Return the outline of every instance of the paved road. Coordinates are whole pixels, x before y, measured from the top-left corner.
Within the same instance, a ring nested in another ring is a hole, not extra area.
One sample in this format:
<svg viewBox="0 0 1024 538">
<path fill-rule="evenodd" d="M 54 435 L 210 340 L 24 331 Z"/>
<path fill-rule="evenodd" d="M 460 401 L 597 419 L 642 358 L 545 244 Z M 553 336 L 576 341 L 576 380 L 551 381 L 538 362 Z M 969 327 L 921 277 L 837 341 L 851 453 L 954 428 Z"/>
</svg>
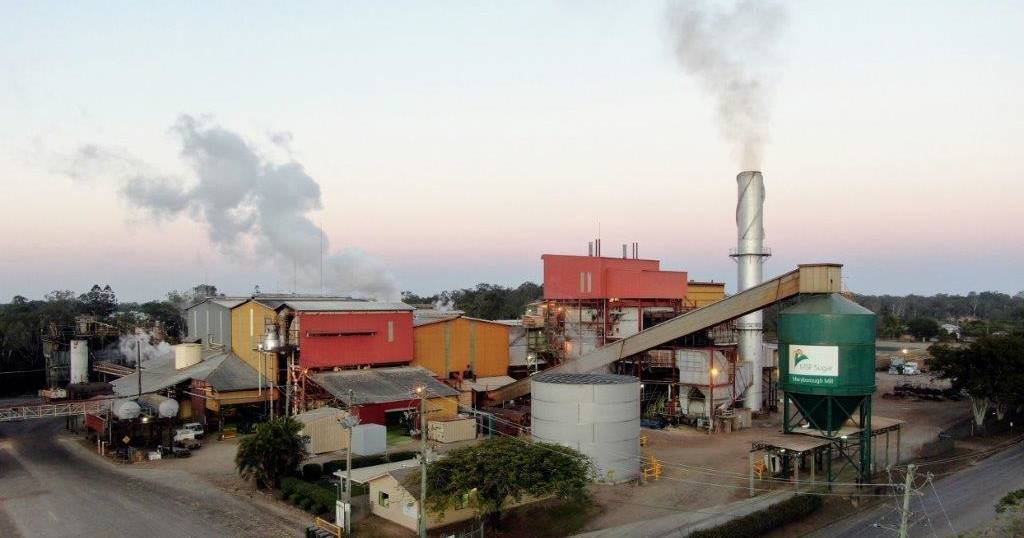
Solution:
<svg viewBox="0 0 1024 538">
<path fill-rule="evenodd" d="M 910 529 L 909 536 L 914 537 L 952 536 L 987 525 L 995 516 L 994 507 L 998 499 L 1010 491 L 1024 487 L 1024 444 L 1019 444 L 958 473 L 936 480 L 934 492 L 929 485 L 921 489 L 923 496 L 915 497 L 911 504 Z M 894 535 L 893 528 L 898 528 L 900 517 L 895 508 L 895 502 L 888 503 L 838 522 L 809 535 L 816 538 L 836 537 L 857 538 L 883 537 L 890 538 Z"/>
<path fill-rule="evenodd" d="M 230 495 L 181 471 L 142 469 L 113 465 L 89 453 L 75 438 L 61 434 L 64 419 L 42 419 L 0 425 L 0 536 L 7 538 L 61 537 L 133 537 L 158 538 L 256 536 L 300 536 L 303 522 L 287 520 Z"/>
</svg>

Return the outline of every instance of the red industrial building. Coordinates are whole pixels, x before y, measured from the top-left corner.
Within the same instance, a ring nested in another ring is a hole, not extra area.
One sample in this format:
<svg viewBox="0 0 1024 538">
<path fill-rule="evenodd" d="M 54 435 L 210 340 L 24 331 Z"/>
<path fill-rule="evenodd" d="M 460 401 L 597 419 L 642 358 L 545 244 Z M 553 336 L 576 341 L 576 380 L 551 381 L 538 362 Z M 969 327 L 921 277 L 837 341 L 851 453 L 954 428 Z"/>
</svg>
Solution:
<svg viewBox="0 0 1024 538">
<path fill-rule="evenodd" d="M 313 370 L 365 366 L 409 364 L 413 359 L 413 307 L 400 303 L 390 303 L 347 301 L 290 301 L 286 304 L 294 309 L 300 350 L 299 367 Z"/>
<path fill-rule="evenodd" d="M 687 273 L 680 271 L 662 271 L 658 260 L 623 257 L 582 256 L 543 254 L 542 258 L 544 279 L 544 301 L 533 306 L 523 322 L 528 328 L 544 330 L 544 335 L 532 339 L 531 348 L 541 343 L 544 349 L 538 349 L 543 358 L 558 361 L 580 356 L 598 347 L 633 334 L 653 325 L 674 317 L 684 310 L 688 287 Z"/>
</svg>

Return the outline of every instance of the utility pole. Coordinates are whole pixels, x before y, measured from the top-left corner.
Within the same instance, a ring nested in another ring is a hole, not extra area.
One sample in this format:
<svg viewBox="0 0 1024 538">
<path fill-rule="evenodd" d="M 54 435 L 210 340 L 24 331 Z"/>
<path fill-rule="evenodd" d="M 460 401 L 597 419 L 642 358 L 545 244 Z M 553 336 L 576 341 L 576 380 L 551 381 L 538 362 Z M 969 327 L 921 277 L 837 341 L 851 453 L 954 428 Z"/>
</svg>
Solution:
<svg viewBox="0 0 1024 538">
<path fill-rule="evenodd" d="M 137 396 L 141 399 L 142 391 L 142 376 L 141 353 L 141 344 L 137 341 L 136 348 L 137 346 L 137 365 L 136 363 L 138 374 L 138 392 Z"/>
<path fill-rule="evenodd" d="M 426 498 L 427 482 L 426 478 L 427 468 L 427 445 L 426 441 L 427 431 L 426 387 L 417 387 L 416 391 L 420 396 L 420 434 L 421 438 L 420 485 L 420 491 L 418 521 L 418 534 L 419 538 L 426 538 L 427 534 L 426 506 Z"/>
<path fill-rule="evenodd" d="M 907 522 L 909 513 L 910 497 L 911 490 L 913 483 L 913 479 L 916 465 L 912 464 L 908 464 L 907 469 L 904 487 L 904 494 L 903 505 L 901 513 L 901 519 L 899 531 L 899 538 L 908 538 L 908 531 Z"/>
<path fill-rule="evenodd" d="M 351 503 L 352 497 L 352 478 L 351 474 L 352 470 L 352 431 L 353 425 L 351 419 L 348 423 L 348 447 L 346 453 L 346 501 Z M 352 417 L 353 412 L 354 390 L 350 388 L 348 392 L 349 399 L 348 404 L 349 412 L 349 416 Z M 350 529 L 346 529 L 346 532 L 350 532 Z"/>
</svg>

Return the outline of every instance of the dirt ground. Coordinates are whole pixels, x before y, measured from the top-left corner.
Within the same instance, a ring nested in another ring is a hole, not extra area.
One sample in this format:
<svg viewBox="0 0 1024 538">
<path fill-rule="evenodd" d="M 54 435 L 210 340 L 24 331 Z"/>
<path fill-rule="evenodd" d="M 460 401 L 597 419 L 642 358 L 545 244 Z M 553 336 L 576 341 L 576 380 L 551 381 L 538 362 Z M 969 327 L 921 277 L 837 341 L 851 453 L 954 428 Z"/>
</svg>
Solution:
<svg viewBox="0 0 1024 538">
<path fill-rule="evenodd" d="M 593 491 L 596 500 L 603 509 L 601 514 L 587 525 L 586 530 L 594 530 L 657 517 L 680 511 L 707 509 L 748 496 L 748 456 L 752 441 L 781 432 L 781 412 L 768 418 L 755 420 L 752 428 L 726 434 L 707 434 L 690 427 L 671 428 L 663 430 L 642 430 L 649 440 L 649 446 L 644 451 L 644 456 L 653 455 L 665 463 L 662 479 L 642 485 L 594 486 Z M 873 402 L 874 415 L 907 421 L 902 432 L 902 453 L 904 458 L 913 457 L 923 444 L 935 440 L 939 432 L 968 415 L 970 406 L 965 402 L 944 402 L 884 399 L 881 394 L 890 392 L 896 383 L 909 382 L 945 388 L 941 382 L 932 381 L 927 375 L 905 377 L 879 373 L 876 377 L 877 388 Z M 891 454 L 895 455 L 895 437 Z"/>
<path fill-rule="evenodd" d="M 263 509 L 271 511 L 282 517 L 298 522 L 313 523 L 313 518 L 309 513 L 277 500 L 270 493 L 256 489 L 254 485 L 241 479 L 235 470 L 234 458 L 237 451 L 238 439 L 217 440 L 215 435 L 208 435 L 202 442 L 202 448 L 192 451 L 189 458 L 171 458 L 137 463 L 132 466 L 138 468 L 171 469 L 185 471 L 199 479 L 209 483 L 230 494 L 257 505 Z"/>
</svg>

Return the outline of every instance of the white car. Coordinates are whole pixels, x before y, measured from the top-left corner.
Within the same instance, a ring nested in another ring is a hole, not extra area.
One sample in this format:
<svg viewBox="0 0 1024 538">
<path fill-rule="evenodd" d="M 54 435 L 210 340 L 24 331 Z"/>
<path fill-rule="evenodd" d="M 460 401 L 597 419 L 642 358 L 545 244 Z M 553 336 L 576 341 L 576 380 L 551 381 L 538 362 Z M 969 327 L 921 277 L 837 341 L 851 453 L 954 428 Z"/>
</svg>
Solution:
<svg viewBox="0 0 1024 538">
<path fill-rule="evenodd" d="M 181 429 L 186 430 L 192 431 L 195 439 L 200 439 L 204 436 L 205 432 L 204 428 L 202 424 L 197 422 L 193 422 L 184 424 Z"/>
</svg>

